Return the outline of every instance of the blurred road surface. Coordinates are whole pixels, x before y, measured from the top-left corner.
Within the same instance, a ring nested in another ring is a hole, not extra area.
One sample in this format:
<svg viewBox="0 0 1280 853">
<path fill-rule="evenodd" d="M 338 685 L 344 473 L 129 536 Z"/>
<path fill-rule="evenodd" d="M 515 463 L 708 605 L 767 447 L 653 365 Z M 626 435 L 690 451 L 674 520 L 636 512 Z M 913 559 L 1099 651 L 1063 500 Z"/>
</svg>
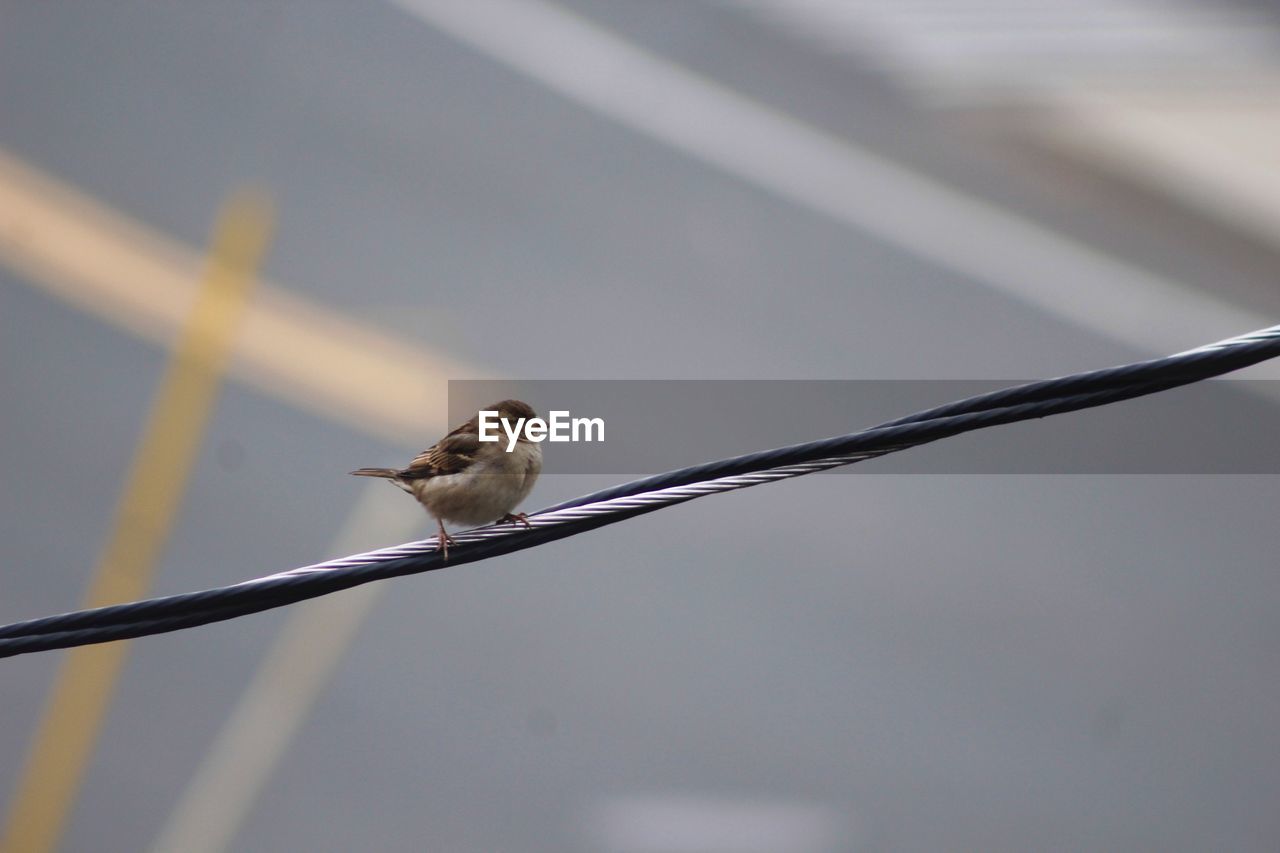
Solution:
<svg viewBox="0 0 1280 853">
<path fill-rule="evenodd" d="M 866 466 L 868 476 L 816 477 L 708 500 L 504 559 L 392 583 L 230 846 L 235 850 L 662 851 L 709 850 L 1273 850 L 1280 839 L 1280 681 L 1275 477 L 896 476 L 889 458 Z M 0 149 L 187 247 L 204 246 L 216 207 L 233 187 L 255 182 L 275 196 L 280 226 L 264 274 L 317 310 L 405 341 L 471 375 L 544 378 L 1038 378 L 1150 356 L 1153 335 L 1179 350 L 1242 330 L 1206 314 L 1204 330 L 1164 322 L 1208 304 L 1267 319 L 1280 313 L 1276 258 L 1267 247 L 990 132 L 979 118 L 920 113 L 875 71 L 839 62 L 804 40 L 718 3 L 572 2 L 568 6 L 625 41 L 1010 217 L 1186 290 L 1183 301 L 1150 304 L 1151 323 L 1126 344 L 1104 295 L 1069 318 L 732 173 L 588 107 L 391 4 L 166 5 L 125 0 L 110 5 L 9 3 L 0 8 Z M 86 584 L 165 353 L 158 345 L 65 301 L 7 261 L 0 285 L 0 622 L 74 608 Z M 318 392 L 237 380 L 226 386 L 158 583 L 158 594 L 218 585 L 320 559 L 362 493 L 348 469 L 399 462 L 443 427 L 444 387 L 434 376 L 404 394 L 437 402 L 419 440 L 329 409 Z M 285 618 L 277 612 L 137 643 L 63 844 L 66 851 L 148 849 Z M 58 658 L 45 654 L 1 663 L 0 783 L 12 790 Z M 605 483 L 548 472 L 529 501 L 534 508 Z M 299 353 L 283 355 L 322 388 L 326 369 Z M 1034 424 L 974 440 L 1035 442 Z M 1072 269 L 1044 269 L 1044 280 L 1072 281 Z"/>
</svg>

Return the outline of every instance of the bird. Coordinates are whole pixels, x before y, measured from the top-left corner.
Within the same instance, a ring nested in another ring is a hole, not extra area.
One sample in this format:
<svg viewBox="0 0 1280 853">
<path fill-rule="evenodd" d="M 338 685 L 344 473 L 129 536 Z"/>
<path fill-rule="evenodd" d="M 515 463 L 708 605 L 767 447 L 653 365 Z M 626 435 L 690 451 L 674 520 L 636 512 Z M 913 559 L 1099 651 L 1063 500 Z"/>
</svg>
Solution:
<svg viewBox="0 0 1280 853">
<path fill-rule="evenodd" d="M 519 436 L 508 451 L 506 436 L 500 441 L 480 441 L 479 414 L 454 429 L 438 442 L 420 453 L 404 468 L 363 468 L 350 472 L 351 475 L 386 479 L 417 499 L 438 525 L 440 547 L 444 559 L 448 560 L 448 546 L 455 542 L 445 529 L 445 522 L 474 526 L 496 521 L 523 523 L 527 527 L 531 527 L 525 514 L 512 512 L 529 494 L 541 470 L 542 452 L 540 444 L 529 439 L 523 426 L 538 415 L 526 402 L 509 399 L 490 405 L 480 412 L 498 412 L 498 418 L 519 431 Z"/>
</svg>

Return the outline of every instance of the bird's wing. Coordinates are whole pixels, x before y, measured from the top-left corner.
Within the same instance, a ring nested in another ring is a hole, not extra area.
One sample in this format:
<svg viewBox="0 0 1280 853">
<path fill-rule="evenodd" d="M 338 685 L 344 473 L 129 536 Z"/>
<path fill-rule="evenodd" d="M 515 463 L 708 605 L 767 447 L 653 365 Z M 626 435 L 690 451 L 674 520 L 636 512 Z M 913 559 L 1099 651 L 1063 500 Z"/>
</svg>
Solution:
<svg viewBox="0 0 1280 853">
<path fill-rule="evenodd" d="M 472 431 L 464 431 L 465 424 L 431 447 L 425 450 L 412 460 L 407 467 L 399 472 L 400 478 L 405 480 L 422 479 L 461 472 L 471 465 L 481 447 L 478 434 Z"/>
</svg>

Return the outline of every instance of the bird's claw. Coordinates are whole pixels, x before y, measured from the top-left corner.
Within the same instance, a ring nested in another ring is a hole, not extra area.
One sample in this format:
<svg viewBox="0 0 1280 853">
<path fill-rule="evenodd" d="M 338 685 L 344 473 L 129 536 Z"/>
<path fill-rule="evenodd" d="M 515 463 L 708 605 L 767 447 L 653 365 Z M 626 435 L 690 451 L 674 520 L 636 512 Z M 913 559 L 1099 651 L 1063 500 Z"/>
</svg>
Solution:
<svg viewBox="0 0 1280 853">
<path fill-rule="evenodd" d="M 532 526 L 528 519 L 527 513 L 508 513 L 498 520 L 501 523 L 518 523 L 523 524 L 526 529 L 532 529 Z"/>
</svg>

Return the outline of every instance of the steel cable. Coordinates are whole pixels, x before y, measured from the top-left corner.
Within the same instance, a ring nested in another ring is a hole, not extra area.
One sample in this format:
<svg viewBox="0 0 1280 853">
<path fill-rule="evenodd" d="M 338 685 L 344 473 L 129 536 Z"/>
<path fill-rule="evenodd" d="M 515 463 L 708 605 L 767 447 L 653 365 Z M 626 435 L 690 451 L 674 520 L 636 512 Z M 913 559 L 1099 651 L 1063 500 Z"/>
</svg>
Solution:
<svg viewBox="0 0 1280 853">
<path fill-rule="evenodd" d="M 700 497 L 843 466 L 978 429 L 1089 408 L 1162 391 L 1236 370 L 1280 355 L 1280 325 L 1167 357 L 1021 385 L 940 406 L 859 432 L 720 460 L 633 481 L 554 505 L 529 516 L 530 530 L 518 524 L 492 525 L 455 534 L 448 562 L 443 561 L 435 539 L 418 541 L 281 572 L 229 586 L 46 617 L 0 627 L 0 657 L 169 632 L 271 609 L 373 581 L 460 565 L 540 545 Z"/>
</svg>

